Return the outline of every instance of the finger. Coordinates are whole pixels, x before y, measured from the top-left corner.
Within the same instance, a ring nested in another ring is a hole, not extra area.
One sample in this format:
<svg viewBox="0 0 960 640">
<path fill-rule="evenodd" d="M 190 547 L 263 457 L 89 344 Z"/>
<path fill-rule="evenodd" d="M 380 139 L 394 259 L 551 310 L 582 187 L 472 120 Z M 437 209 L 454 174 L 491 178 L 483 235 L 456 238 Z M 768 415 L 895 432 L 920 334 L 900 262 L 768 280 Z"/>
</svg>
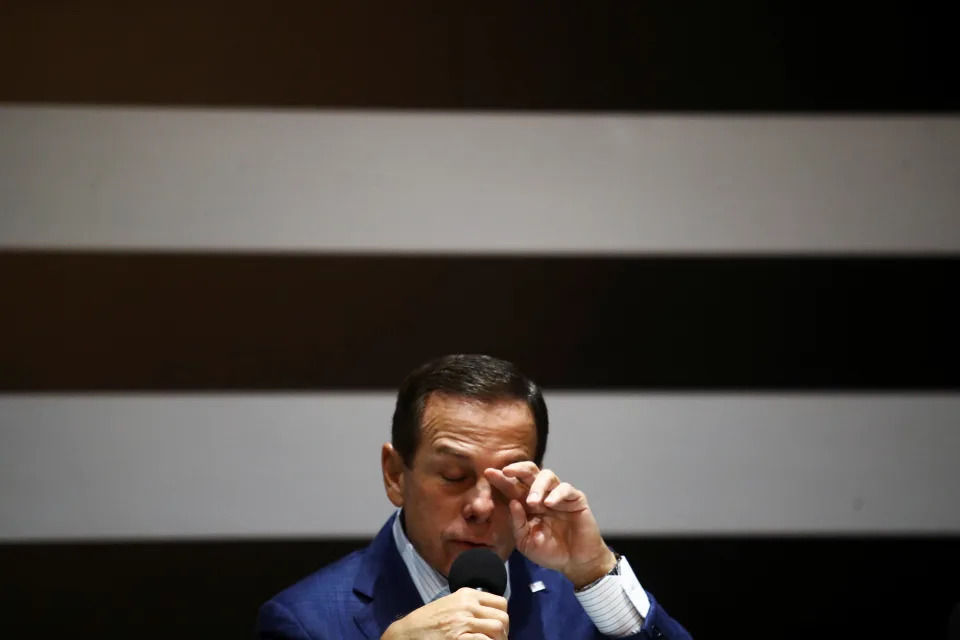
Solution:
<svg viewBox="0 0 960 640">
<path fill-rule="evenodd" d="M 540 472 L 539 468 L 533 461 L 522 461 L 505 466 L 502 470 L 503 475 L 510 478 L 515 478 L 528 489 L 531 487 L 536 477 Z"/>
<path fill-rule="evenodd" d="M 560 484 L 560 481 L 554 472 L 548 469 L 545 469 L 540 471 L 533 483 L 528 494 L 526 502 L 529 507 L 536 508 L 542 506 L 544 497 L 551 491 Z"/>
<path fill-rule="evenodd" d="M 492 637 L 485 634 L 479 633 L 471 633 L 467 632 L 469 633 L 464 633 L 457 636 L 458 640 L 501 640 L 501 637 Z M 503 635 L 502 638 L 506 638 Z"/>
<path fill-rule="evenodd" d="M 507 607 L 507 601 L 504 597 L 491 593 L 470 589 L 470 592 L 477 595 L 477 602 L 480 607 L 499 610 L 506 615 Z"/>
<path fill-rule="evenodd" d="M 545 498 L 543 504 L 548 508 L 563 511 L 574 511 L 581 510 L 586 507 L 586 496 L 581 492 L 568 483 L 562 482 L 549 492 Z"/>
<path fill-rule="evenodd" d="M 499 621 L 506 632 L 509 633 L 509 615 L 504 611 L 489 607 L 478 606 L 472 613 L 475 617 L 480 618 Z"/>
<path fill-rule="evenodd" d="M 482 637 L 487 637 L 497 639 L 502 639 L 506 640 L 508 631 L 502 621 L 495 619 L 475 618 L 470 620 L 467 626 L 470 632 L 482 634 Z"/>
<path fill-rule="evenodd" d="M 527 493 L 527 487 L 523 486 L 517 479 L 505 477 L 500 469 L 489 468 L 484 471 L 484 476 L 491 485 L 510 499 L 520 499 Z"/>
<path fill-rule="evenodd" d="M 517 543 L 528 535 L 530 527 L 526 512 L 522 504 L 517 500 L 512 500 L 509 506 L 511 517 L 511 521 L 513 528 L 514 539 Z"/>
</svg>

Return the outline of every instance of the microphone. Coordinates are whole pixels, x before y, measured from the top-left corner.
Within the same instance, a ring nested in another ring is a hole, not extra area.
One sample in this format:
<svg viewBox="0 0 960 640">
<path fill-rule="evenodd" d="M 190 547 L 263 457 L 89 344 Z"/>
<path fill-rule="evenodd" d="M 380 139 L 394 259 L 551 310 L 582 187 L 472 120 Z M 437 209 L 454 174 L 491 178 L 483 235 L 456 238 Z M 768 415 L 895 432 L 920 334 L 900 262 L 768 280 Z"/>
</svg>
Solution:
<svg viewBox="0 0 960 640">
<path fill-rule="evenodd" d="M 949 640 L 960 640 L 960 603 L 957 603 L 953 608 L 949 618 L 948 629 L 948 636 Z"/>
<path fill-rule="evenodd" d="M 450 592 L 454 593 L 461 588 L 466 587 L 502 596 L 506 590 L 507 582 L 507 575 L 503 562 L 497 554 L 488 548 L 478 548 L 465 550 L 454 560 L 449 573 Z"/>
</svg>

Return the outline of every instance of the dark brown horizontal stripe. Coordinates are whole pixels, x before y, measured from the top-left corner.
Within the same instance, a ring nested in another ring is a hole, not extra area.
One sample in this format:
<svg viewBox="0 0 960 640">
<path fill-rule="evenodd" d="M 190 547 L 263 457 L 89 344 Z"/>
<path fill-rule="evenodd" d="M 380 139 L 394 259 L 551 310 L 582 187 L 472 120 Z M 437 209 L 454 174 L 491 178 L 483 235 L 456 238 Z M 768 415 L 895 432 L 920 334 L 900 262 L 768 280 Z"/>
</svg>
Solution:
<svg viewBox="0 0 960 640">
<path fill-rule="evenodd" d="M 608 542 L 628 557 L 643 585 L 697 638 L 882 638 L 895 635 L 913 638 L 944 638 L 950 609 L 960 598 L 960 537 L 940 538 L 611 538 Z M 257 607 L 279 590 L 366 543 L 362 540 L 313 541 L 45 544 L 0 545 L 0 599 L 5 635 L 17 637 L 177 638 L 251 638 Z"/>
<path fill-rule="evenodd" d="M 262 254 L 0 252 L 0 336 L 0 389 L 8 391 L 394 389 L 408 370 L 428 358 L 450 352 L 488 352 L 514 361 L 547 388 L 692 390 L 763 389 L 960 389 L 960 258 L 591 257 L 370 256 Z"/>
<path fill-rule="evenodd" d="M 855 11 L 801 4 L 771 8 L 763 2 L 703 3 L 692 6 L 607 0 L 590 1 L 449 3 L 432 0 L 328 3 L 309 0 L 285 2 L 280 9 L 255 0 L 129 3 L 118 0 L 91 0 L 81 3 L 43 3 L 9 0 L 0 9 L 0 102 L 29 102 L 292 107 L 548 110 L 945 111 L 960 109 L 960 92 L 952 78 L 960 50 L 945 3 L 919 2 L 889 7 L 875 5 Z"/>
</svg>

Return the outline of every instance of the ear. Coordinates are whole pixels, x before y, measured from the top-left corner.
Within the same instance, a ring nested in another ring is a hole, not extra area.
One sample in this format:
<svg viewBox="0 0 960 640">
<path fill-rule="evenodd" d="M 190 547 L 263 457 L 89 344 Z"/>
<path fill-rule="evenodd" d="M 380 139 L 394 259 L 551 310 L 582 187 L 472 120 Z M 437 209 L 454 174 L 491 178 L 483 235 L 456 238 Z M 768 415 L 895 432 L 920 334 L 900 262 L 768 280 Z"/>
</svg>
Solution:
<svg viewBox="0 0 960 640">
<path fill-rule="evenodd" d="M 393 505 L 399 507 L 403 507 L 404 497 L 404 472 L 406 468 L 400 455 L 390 443 L 385 443 L 382 448 L 381 455 L 381 463 L 384 483 L 387 496 Z"/>
</svg>

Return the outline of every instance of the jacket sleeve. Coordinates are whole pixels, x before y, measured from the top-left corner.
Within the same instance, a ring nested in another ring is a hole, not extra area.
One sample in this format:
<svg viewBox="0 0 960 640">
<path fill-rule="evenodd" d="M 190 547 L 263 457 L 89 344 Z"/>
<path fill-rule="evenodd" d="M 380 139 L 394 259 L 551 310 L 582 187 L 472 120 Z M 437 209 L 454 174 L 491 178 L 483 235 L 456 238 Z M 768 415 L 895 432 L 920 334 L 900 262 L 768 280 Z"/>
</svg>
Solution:
<svg viewBox="0 0 960 640">
<path fill-rule="evenodd" d="M 647 593 L 651 605 L 640 631 L 635 637 L 645 640 L 692 640 L 692 637 L 688 631 L 668 614 L 649 592 Z"/>
<path fill-rule="evenodd" d="M 272 600 L 265 603 L 260 609 L 257 617 L 256 636 L 257 640 L 323 640 L 309 634 L 294 614 L 285 606 Z"/>
</svg>

